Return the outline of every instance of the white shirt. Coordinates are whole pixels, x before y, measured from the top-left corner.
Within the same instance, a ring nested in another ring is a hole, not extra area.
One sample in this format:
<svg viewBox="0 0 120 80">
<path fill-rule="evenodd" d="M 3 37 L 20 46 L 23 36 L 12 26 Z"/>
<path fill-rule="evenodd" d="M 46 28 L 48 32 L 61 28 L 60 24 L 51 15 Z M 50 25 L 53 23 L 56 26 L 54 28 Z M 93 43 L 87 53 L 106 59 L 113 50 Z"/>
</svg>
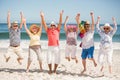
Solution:
<svg viewBox="0 0 120 80">
<path fill-rule="evenodd" d="M 117 26 L 115 26 L 113 30 L 112 29 L 109 33 L 105 34 L 107 33 L 103 33 L 105 32 L 103 31 L 99 28 L 99 22 L 96 26 L 97 31 L 99 34 L 101 38 L 100 43 L 100 47 L 105 48 L 112 47 L 112 38 L 115 33 L 117 29 Z"/>
<path fill-rule="evenodd" d="M 94 34 L 94 31 L 88 31 L 88 33 L 87 31 L 82 39 L 82 47 L 83 49 L 87 49 L 93 46 L 94 46 L 94 42 L 93 38 Z"/>
</svg>

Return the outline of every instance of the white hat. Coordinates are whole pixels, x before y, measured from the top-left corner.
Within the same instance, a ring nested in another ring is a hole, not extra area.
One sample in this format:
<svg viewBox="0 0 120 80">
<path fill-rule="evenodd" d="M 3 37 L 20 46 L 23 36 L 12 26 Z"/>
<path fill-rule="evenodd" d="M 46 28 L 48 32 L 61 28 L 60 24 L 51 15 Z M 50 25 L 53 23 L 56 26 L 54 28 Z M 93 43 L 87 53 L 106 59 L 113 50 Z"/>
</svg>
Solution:
<svg viewBox="0 0 120 80">
<path fill-rule="evenodd" d="M 55 25 L 56 28 L 57 26 L 57 24 L 53 21 L 50 23 L 50 27 L 51 25 Z"/>
<path fill-rule="evenodd" d="M 105 27 L 109 27 L 110 29 L 110 31 L 114 29 L 110 26 L 110 24 L 109 23 L 105 23 L 103 27 L 102 25 L 100 28 L 103 32 Z"/>
<path fill-rule="evenodd" d="M 18 24 L 18 22 L 17 21 L 13 21 L 12 25 L 13 24 Z"/>
</svg>

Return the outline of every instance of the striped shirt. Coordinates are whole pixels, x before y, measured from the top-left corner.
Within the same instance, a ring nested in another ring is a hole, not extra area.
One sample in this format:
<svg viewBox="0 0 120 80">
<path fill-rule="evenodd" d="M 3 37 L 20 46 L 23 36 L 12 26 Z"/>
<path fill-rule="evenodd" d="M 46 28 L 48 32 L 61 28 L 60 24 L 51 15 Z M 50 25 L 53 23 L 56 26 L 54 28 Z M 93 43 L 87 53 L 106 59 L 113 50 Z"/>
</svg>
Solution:
<svg viewBox="0 0 120 80">
<path fill-rule="evenodd" d="M 20 44 L 20 39 L 21 41 L 20 36 L 21 36 L 20 32 L 21 32 L 19 27 L 17 30 L 12 29 L 14 28 L 9 28 L 9 34 L 10 42 L 10 46 L 19 46 Z"/>
</svg>

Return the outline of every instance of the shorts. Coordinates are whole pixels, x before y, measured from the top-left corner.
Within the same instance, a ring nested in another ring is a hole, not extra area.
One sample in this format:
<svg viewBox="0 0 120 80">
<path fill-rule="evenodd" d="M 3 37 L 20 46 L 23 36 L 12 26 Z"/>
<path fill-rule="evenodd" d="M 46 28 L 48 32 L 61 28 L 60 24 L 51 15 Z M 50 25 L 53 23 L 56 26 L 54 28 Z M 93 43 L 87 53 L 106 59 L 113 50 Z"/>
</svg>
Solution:
<svg viewBox="0 0 120 80">
<path fill-rule="evenodd" d="M 28 61 L 32 62 L 34 58 L 34 52 L 35 52 L 37 56 L 37 60 L 40 61 L 42 61 L 42 54 L 41 47 L 39 46 L 31 46 L 33 47 L 29 47 L 29 48 Z"/>
<path fill-rule="evenodd" d="M 70 57 L 70 53 L 71 54 L 71 58 L 76 58 L 76 53 L 77 47 L 74 45 L 66 45 L 65 52 L 65 57 Z"/>
<path fill-rule="evenodd" d="M 94 49 L 94 45 L 93 47 L 91 47 L 87 49 L 82 49 L 82 56 L 81 54 L 82 59 L 86 59 L 88 57 L 89 58 L 93 58 Z"/>
<path fill-rule="evenodd" d="M 47 59 L 47 63 L 50 64 L 54 63 L 55 64 L 59 64 L 60 62 L 60 51 L 59 46 L 48 46 Z"/>
</svg>

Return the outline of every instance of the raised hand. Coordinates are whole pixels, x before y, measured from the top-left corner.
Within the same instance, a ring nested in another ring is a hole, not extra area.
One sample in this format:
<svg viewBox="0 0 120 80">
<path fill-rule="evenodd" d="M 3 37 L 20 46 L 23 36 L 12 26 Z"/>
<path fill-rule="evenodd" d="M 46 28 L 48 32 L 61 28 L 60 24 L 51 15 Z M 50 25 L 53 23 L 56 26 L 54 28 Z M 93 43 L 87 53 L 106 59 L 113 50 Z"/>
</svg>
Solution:
<svg viewBox="0 0 120 80">
<path fill-rule="evenodd" d="M 41 16 L 42 16 L 43 18 L 44 14 L 41 10 L 40 15 Z"/>
<path fill-rule="evenodd" d="M 75 19 L 76 19 L 77 24 L 80 24 L 80 13 L 78 13 Z"/>
<path fill-rule="evenodd" d="M 100 16 L 99 16 L 97 18 L 100 22 Z"/>
<path fill-rule="evenodd" d="M 60 13 L 61 16 L 64 12 L 64 11 L 63 9 Z"/>
<path fill-rule="evenodd" d="M 10 11 L 8 11 L 8 16 L 10 16 Z"/>
<path fill-rule="evenodd" d="M 90 15 L 93 16 L 94 14 L 93 10 L 92 12 L 91 10 Z"/>
<path fill-rule="evenodd" d="M 115 18 L 116 17 L 112 17 L 112 20 L 115 26 L 117 25 Z"/>
</svg>

